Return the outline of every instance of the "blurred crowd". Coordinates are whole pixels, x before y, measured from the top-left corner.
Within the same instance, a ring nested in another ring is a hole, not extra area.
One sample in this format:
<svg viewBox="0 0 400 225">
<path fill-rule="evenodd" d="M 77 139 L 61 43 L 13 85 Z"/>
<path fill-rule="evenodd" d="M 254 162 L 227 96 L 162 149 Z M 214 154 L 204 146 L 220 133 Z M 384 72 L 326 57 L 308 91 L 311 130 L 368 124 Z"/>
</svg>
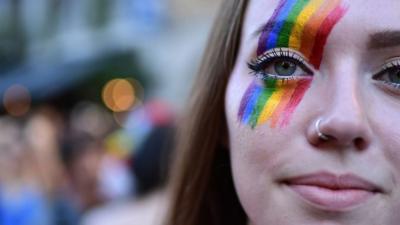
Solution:
<svg viewBox="0 0 400 225">
<path fill-rule="evenodd" d="M 0 0 L 0 225 L 154 225 L 162 223 L 168 201 L 168 195 L 165 190 L 175 131 L 180 112 L 184 110 L 193 76 L 196 72 L 219 0 L 26 0 Z"/>
<path fill-rule="evenodd" d="M 107 203 L 135 200 L 161 187 L 165 182 L 166 174 L 174 130 L 173 125 L 174 117 L 167 105 L 161 102 L 154 101 L 144 105 L 139 106 L 124 117 L 123 127 L 119 125 L 112 119 L 113 115 L 100 106 L 90 102 L 80 102 L 67 114 L 59 111 L 50 105 L 42 105 L 35 109 L 22 119 L 9 116 L 4 116 L 0 118 L 0 185 L 0 224 L 7 225 L 50 225 L 54 224 L 65 225 L 79 224 L 88 212 Z M 87 223 L 93 223 L 94 218 L 90 218 Z M 136 132 L 130 132 L 134 128 Z"/>
</svg>

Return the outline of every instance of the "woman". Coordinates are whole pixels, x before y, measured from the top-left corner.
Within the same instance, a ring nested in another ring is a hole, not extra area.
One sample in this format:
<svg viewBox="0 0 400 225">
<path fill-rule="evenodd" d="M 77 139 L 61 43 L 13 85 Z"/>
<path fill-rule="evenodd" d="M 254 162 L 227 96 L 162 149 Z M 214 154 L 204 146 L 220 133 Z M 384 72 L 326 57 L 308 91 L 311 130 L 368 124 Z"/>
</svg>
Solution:
<svg viewBox="0 0 400 225">
<path fill-rule="evenodd" d="M 183 121 L 173 182 L 173 203 L 168 221 L 168 225 L 220 225 L 224 224 L 285 225 L 345 225 L 400 225 L 400 150 L 400 121 L 397 116 L 400 108 L 400 30 L 399 16 L 400 2 L 393 0 L 378 1 L 312 0 L 228 0 L 223 3 L 196 83 L 186 119 Z"/>
</svg>

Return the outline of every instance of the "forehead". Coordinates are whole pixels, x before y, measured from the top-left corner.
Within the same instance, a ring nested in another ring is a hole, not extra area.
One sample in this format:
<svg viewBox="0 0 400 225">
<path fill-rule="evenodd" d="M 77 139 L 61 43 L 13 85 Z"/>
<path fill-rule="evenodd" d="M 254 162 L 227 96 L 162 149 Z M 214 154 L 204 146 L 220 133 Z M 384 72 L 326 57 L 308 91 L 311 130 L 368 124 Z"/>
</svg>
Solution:
<svg viewBox="0 0 400 225">
<path fill-rule="evenodd" d="M 346 36 L 346 39 L 352 39 L 360 41 L 364 37 L 373 32 L 385 30 L 400 30 L 400 0 L 382 0 L 378 1 L 374 0 L 343 0 L 343 3 L 347 5 L 348 8 L 346 13 L 332 32 L 331 35 L 342 36 Z M 250 0 L 246 13 L 243 30 L 244 39 L 253 39 L 256 31 L 263 27 L 263 26 L 271 17 L 281 1 L 282 0 Z M 324 0 L 328 2 L 332 0 Z"/>
</svg>

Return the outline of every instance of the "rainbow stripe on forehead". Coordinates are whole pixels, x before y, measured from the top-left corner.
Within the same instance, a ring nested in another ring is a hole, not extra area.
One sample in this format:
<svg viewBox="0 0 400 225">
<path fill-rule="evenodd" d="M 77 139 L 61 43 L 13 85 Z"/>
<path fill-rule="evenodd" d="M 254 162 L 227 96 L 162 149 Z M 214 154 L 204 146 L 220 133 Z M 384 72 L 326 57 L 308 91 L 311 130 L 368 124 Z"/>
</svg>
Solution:
<svg viewBox="0 0 400 225">
<path fill-rule="evenodd" d="M 257 55 L 261 55 L 268 50 L 277 47 L 287 47 L 301 52 L 316 69 L 319 69 L 322 59 L 324 47 L 327 41 L 329 35 L 336 24 L 342 18 L 346 11 L 346 7 L 342 4 L 342 0 L 281 0 L 278 6 L 264 28 L 261 36 L 259 40 Z"/>
<path fill-rule="evenodd" d="M 312 65 L 317 69 L 319 69 L 322 59 L 324 47 L 328 37 L 335 25 L 344 15 L 347 9 L 342 4 L 342 0 L 281 0 L 271 17 L 264 28 L 260 37 L 257 52 L 258 57 L 272 48 L 290 48 L 301 52 Z M 270 79 L 265 80 L 263 85 L 257 80 L 251 83 L 243 97 L 240 106 L 238 117 L 241 122 L 249 125 L 253 128 L 256 126 L 270 121 L 270 126 L 273 128 L 277 126 L 283 127 L 289 124 L 292 115 L 312 83 L 312 76 L 301 76 L 303 77 L 287 81 Z"/>
</svg>

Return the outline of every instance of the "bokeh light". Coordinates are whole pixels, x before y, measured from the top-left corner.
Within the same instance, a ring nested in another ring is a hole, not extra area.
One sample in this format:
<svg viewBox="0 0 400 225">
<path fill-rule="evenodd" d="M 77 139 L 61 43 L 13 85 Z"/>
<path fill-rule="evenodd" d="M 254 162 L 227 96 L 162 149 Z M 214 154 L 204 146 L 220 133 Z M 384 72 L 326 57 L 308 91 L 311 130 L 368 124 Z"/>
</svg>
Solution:
<svg viewBox="0 0 400 225">
<path fill-rule="evenodd" d="M 114 112 L 122 112 L 127 111 L 133 107 L 136 99 L 134 86 L 132 84 L 128 79 L 113 79 L 104 86 L 102 94 L 102 98 L 104 103 L 108 108 Z"/>
<path fill-rule="evenodd" d="M 7 112 L 8 114 L 12 116 L 19 117 L 24 115 L 30 110 L 31 104 L 31 96 L 29 90 L 25 87 L 21 85 L 17 84 L 13 85 L 6 90 L 3 97 L 3 102 L 4 108 Z"/>
</svg>

